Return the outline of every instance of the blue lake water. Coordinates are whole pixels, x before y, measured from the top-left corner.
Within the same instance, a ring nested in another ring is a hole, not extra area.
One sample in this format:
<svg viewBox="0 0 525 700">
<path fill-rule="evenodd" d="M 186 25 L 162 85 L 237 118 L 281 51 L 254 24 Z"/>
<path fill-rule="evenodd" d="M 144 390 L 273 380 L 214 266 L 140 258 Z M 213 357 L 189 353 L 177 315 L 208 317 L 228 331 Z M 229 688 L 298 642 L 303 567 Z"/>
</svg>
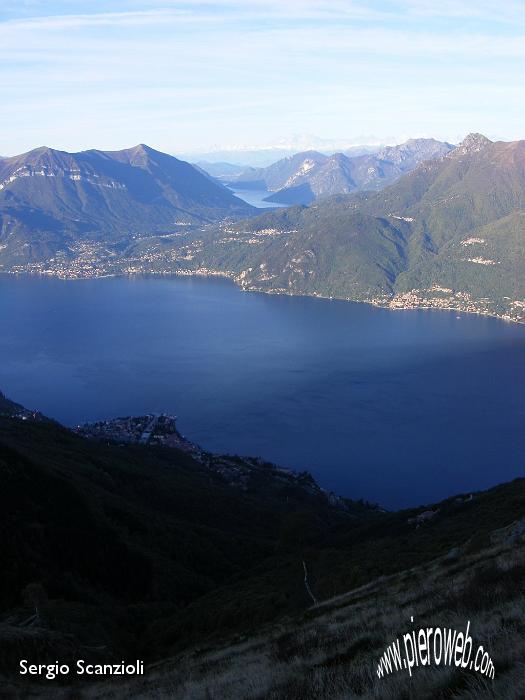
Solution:
<svg viewBox="0 0 525 700">
<path fill-rule="evenodd" d="M 0 387 L 8 396 L 70 425 L 113 416 L 159 412 L 176 413 L 182 433 L 211 451 L 261 456 L 294 469 L 309 469 L 322 485 L 348 497 L 362 497 L 392 507 L 431 502 L 455 493 L 481 489 L 525 474 L 523 443 L 525 419 L 525 327 L 488 318 L 435 311 L 388 311 L 361 304 L 305 298 L 244 293 L 227 280 L 194 278 L 113 278 L 73 281 L 0 275 Z"/>
<path fill-rule="evenodd" d="M 271 208 L 279 208 L 286 207 L 289 205 L 278 203 L 274 203 L 265 201 L 265 198 L 271 195 L 272 193 L 266 190 L 237 189 L 230 187 L 232 191 L 237 197 L 258 208 L 262 208 L 266 209 Z"/>
</svg>

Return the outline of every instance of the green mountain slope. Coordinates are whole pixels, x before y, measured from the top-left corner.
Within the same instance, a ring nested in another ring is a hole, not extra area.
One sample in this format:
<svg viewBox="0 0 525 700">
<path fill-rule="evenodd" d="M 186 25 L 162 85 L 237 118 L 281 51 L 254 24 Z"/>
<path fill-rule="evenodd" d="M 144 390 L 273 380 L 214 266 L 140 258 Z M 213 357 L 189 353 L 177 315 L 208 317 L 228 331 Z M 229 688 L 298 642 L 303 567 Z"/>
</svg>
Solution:
<svg viewBox="0 0 525 700">
<path fill-rule="evenodd" d="M 218 230 L 203 239 L 202 258 L 207 267 L 229 271 L 245 288 L 342 297 L 398 307 L 432 306 L 495 314 L 518 320 L 525 316 L 525 239 L 522 221 L 525 214 L 525 142 L 494 142 L 474 133 L 443 158 L 426 162 L 381 192 L 336 197 L 318 202 L 306 209 L 292 208 L 285 212 L 273 212 L 244 223 Z"/>
<path fill-rule="evenodd" d="M 237 203 L 220 223 L 203 223 L 181 209 L 181 197 L 192 189 L 190 180 L 176 191 L 178 169 L 191 167 L 164 155 L 142 148 L 107 154 L 88 152 L 82 155 L 84 165 L 94 159 L 105 164 L 106 187 L 94 188 L 111 194 L 111 200 L 102 204 L 90 190 L 83 201 L 80 189 L 72 199 L 63 193 L 80 182 L 67 177 L 21 176 L 0 192 L 0 272 L 36 272 L 71 277 L 143 272 L 149 273 L 218 274 L 229 276 L 246 289 L 280 293 L 316 295 L 363 301 L 392 308 L 443 308 L 494 315 L 519 322 L 525 318 L 525 246 L 522 222 L 525 210 L 525 142 L 494 142 L 474 133 L 446 155 L 425 162 L 381 191 L 342 195 L 316 200 L 309 206 L 295 206 L 236 221 Z M 211 187 L 215 197 L 238 201 L 218 183 L 190 168 L 206 192 Z M 133 173 L 124 193 L 109 184 L 120 182 L 114 173 L 122 168 Z M 73 164 L 61 153 L 62 171 Z M 15 197 L 14 188 L 20 187 L 28 201 Z M 80 184 L 83 177 L 94 179 L 95 172 L 82 170 Z M 311 186 L 307 183 L 293 188 L 296 194 Z M 95 220 L 102 210 L 103 222 Z M 30 201 L 40 208 L 30 208 Z"/>
<path fill-rule="evenodd" d="M 390 292 L 399 273 L 405 269 L 405 256 L 406 244 L 404 228 L 389 221 L 350 209 L 345 201 L 339 202 L 334 201 L 328 207 L 321 204 L 305 208 L 292 208 L 257 217 L 245 224 L 235 225 L 203 238 L 202 249 L 198 259 L 204 266 L 232 271 L 243 287 L 282 292 L 347 296 L 354 299 L 365 298 L 373 294 Z"/>
<path fill-rule="evenodd" d="M 182 225 L 250 215 L 253 208 L 234 196 L 229 190 L 200 172 L 189 164 L 140 144 L 135 148 L 113 152 L 91 151 L 68 153 L 47 148 L 39 148 L 22 155 L 3 159 L 0 163 L 0 261 L 5 267 L 26 262 L 46 260 L 60 253 L 71 258 L 84 243 L 94 240 L 109 242 L 125 240 L 138 233 L 173 232 Z"/>
</svg>

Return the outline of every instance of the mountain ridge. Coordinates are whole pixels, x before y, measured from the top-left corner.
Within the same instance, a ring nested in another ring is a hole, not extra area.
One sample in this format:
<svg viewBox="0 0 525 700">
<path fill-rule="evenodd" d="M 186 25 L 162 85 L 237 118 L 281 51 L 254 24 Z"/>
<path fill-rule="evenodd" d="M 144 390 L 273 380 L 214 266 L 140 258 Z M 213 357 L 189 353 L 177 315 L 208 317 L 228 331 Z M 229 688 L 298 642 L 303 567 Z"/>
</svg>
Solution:
<svg viewBox="0 0 525 700">
<path fill-rule="evenodd" d="M 30 209 L 25 211 L 27 233 L 25 239 L 16 228 L 11 236 L 10 208 L 4 204 L 2 236 L 0 240 L 0 271 L 54 274 L 65 278 L 141 272 L 169 274 L 216 274 L 233 278 L 243 289 L 288 294 L 301 294 L 364 301 L 394 309 L 437 308 L 486 314 L 514 321 L 525 320 L 525 248 L 523 230 L 525 207 L 525 141 L 493 142 L 478 134 L 471 134 L 454 149 L 437 158 L 425 161 L 382 190 L 335 195 L 318 199 L 309 206 L 299 205 L 261 213 L 249 208 L 252 218 L 202 225 L 182 216 L 173 231 L 151 231 L 121 238 L 118 227 L 88 245 L 80 244 L 86 223 L 69 217 L 69 231 L 61 228 L 56 243 L 49 234 L 54 218 L 42 235 L 37 214 Z M 153 191 L 137 186 L 137 197 L 152 201 L 155 208 L 165 189 L 170 187 L 170 175 L 161 173 L 155 177 Z M 150 170 L 162 169 L 163 154 L 148 159 Z M 143 148 L 121 155 L 122 159 L 144 158 Z M 197 174 L 213 187 L 209 176 Z M 108 158 L 111 168 L 122 165 Z M 91 199 L 85 207 L 96 206 Z M 71 227 L 79 227 L 72 237 Z M 150 175 L 138 169 L 141 177 Z"/>
<path fill-rule="evenodd" d="M 172 232 L 178 230 L 178 222 L 201 224 L 213 220 L 251 215 L 253 208 L 233 195 L 230 191 L 199 172 L 188 163 L 141 144 L 132 148 L 119 151 L 99 151 L 95 149 L 73 153 L 42 147 L 0 161 L 0 259 L 12 262 L 50 258 L 59 254 L 72 258 L 72 246 L 91 240 L 125 240 L 140 232 Z"/>
<path fill-rule="evenodd" d="M 365 301 L 392 308 L 432 307 L 482 313 L 519 321 L 525 319 L 525 240 L 522 223 L 525 212 L 525 142 L 493 142 L 475 135 L 468 137 L 452 151 L 437 159 L 426 161 L 381 191 L 334 196 L 314 203 L 308 207 L 297 207 L 271 212 L 230 228 L 226 234 L 218 230 L 202 240 L 202 263 L 212 269 L 227 269 L 243 288 L 294 294 L 309 294 Z"/>
<path fill-rule="evenodd" d="M 236 177 L 232 182 L 236 187 L 247 187 L 254 183 L 260 188 L 263 186 L 274 193 L 266 198 L 268 202 L 311 204 L 316 198 L 360 191 L 368 189 L 374 190 L 383 188 L 425 160 L 441 157 L 453 148 L 450 144 L 432 139 L 409 139 L 406 143 L 381 148 L 376 153 L 353 156 L 342 153 L 327 155 L 314 151 L 305 151 L 279 161 L 265 168 L 250 168 Z M 297 187 L 302 187 L 300 196 Z"/>
</svg>

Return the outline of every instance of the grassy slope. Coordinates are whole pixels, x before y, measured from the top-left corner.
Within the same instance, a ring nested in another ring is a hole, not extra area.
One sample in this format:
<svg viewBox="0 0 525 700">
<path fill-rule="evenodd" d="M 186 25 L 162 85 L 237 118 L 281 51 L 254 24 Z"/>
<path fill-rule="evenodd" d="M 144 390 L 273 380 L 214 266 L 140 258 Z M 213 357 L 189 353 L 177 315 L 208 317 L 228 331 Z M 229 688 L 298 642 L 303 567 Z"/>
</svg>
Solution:
<svg viewBox="0 0 525 700">
<path fill-rule="evenodd" d="M 525 624 L 525 520 L 523 516 L 517 524 L 491 530 L 484 526 L 484 544 L 472 540 L 425 564 L 411 567 L 392 575 L 375 577 L 370 582 L 295 615 L 282 618 L 278 623 L 259 626 L 249 633 L 227 638 L 221 643 L 204 643 L 149 668 L 144 679 L 122 683 L 83 686 L 81 698 L 176 698 L 180 700 L 228 700 L 233 697 L 245 700 L 408 700 L 520 700 L 525 692 L 524 636 Z M 380 680 L 375 676 L 376 665 L 386 646 L 407 632 L 422 627 L 449 627 L 463 632 L 469 619 L 474 652 L 481 643 L 493 659 L 497 678 L 490 681 L 473 672 L 447 668 L 415 668 L 411 681 L 406 671 L 400 671 Z M 510 485 L 485 494 L 486 505 L 498 503 L 513 493 Z M 47 686 L 41 689 L 39 697 L 63 697 Z M 431 539 L 434 523 L 420 527 Z M 470 534 L 475 536 L 480 521 L 472 520 Z M 13 697 L 25 697 L 13 686 Z"/>
<path fill-rule="evenodd" d="M 525 693 L 524 635 L 525 621 L 525 542 L 523 536 L 515 541 L 510 535 L 509 529 L 493 533 L 491 543 L 475 554 L 466 547 L 423 566 L 412 568 L 390 577 L 381 577 L 362 587 L 310 609 L 301 616 L 285 620 L 281 624 L 260 629 L 251 636 L 231 640 L 229 644 L 196 650 L 192 654 L 174 658 L 152 670 L 146 681 L 127 685 L 126 690 L 136 698 L 157 697 L 161 698 L 176 697 L 182 700 L 205 700 L 210 697 L 220 700 L 233 697 L 254 700 L 315 700 L 319 698 L 330 700 L 444 700 L 448 698 L 467 700 L 519 700 Z M 378 660 L 389 644 L 413 629 L 438 626 L 464 631 L 469 619 L 474 652 L 481 643 L 489 653 L 495 666 L 496 678 L 491 681 L 472 671 L 446 667 L 414 668 L 412 680 L 404 670 L 378 680 L 375 671 Z"/>
<path fill-rule="evenodd" d="M 1 555 L 3 570 L 0 598 L 1 674 L 10 674 L 21 652 L 30 646 L 39 660 L 58 655 L 101 656 L 94 648 L 104 647 L 103 658 L 139 654 L 152 661 L 196 644 L 218 643 L 233 633 L 252 635 L 273 620 L 304 614 L 311 604 L 303 585 L 302 559 L 307 561 L 312 589 L 320 601 L 374 581 L 378 576 L 395 575 L 462 547 L 465 556 L 473 556 L 488 545 L 490 532 L 525 516 L 525 480 L 518 480 L 468 499 L 444 501 L 432 521 L 418 529 L 410 519 L 423 509 L 383 514 L 354 506 L 350 514 L 342 514 L 309 489 L 265 477 L 264 469 L 244 490 L 231 486 L 220 475 L 175 450 L 100 445 L 80 439 L 53 423 L 0 419 L 1 521 Z M 23 597 L 28 583 L 41 583 L 48 597 L 39 619 L 27 627 L 21 624 L 31 616 L 31 606 Z"/>
</svg>

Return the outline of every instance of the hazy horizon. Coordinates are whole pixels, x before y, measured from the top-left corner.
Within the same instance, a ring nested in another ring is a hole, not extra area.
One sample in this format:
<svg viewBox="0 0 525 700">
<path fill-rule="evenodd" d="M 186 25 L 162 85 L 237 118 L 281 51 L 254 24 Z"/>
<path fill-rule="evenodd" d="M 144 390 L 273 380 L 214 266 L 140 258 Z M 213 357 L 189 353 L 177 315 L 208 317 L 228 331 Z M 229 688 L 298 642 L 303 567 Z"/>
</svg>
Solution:
<svg viewBox="0 0 525 700">
<path fill-rule="evenodd" d="M 351 157 L 354 150 L 356 155 L 376 152 L 384 147 L 401 145 L 409 140 L 426 139 L 435 139 L 435 136 L 411 136 L 401 142 L 391 139 L 383 141 L 355 143 L 351 141 L 346 142 L 342 141 L 336 142 L 313 137 L 311 142 L 306 141 L 298 142 L 293 140 L 277 142 L 273 144 L 234 145 L 207 150 L 203 148 L 184 152 L 169 152 L 175 157 L 192 162 L 206 162 L 213 163 L 228 162 L 234 165 L 252 165 L 257 166 L 274 163 L 279 160 L 301 152 L 315 151 L 329 155 L 340 152 L 347 152 Z M 3 153 L 0 157 L 7 158 L 16 156 L 42 148 L 48 148 L 59 151 L 74 153 L 84 152 L 90 150 L 97 150 L 109 152 L 130 149 L 143 145 L 162 152 L 162 148 L 143 139 L 141 142 L 126 145 L 121 148 L 99 148 L 96 144 L 80 150 L 73 150 L 61 149 L 49 144 L 38 144 L 20 153 Z M 453 146 L 458 144 L 473 131 L 460 137 L 454 142 L 448 142 Z M 511 141 L 508 139 L 493 139 L 501 141 Z"/>
</svg>

